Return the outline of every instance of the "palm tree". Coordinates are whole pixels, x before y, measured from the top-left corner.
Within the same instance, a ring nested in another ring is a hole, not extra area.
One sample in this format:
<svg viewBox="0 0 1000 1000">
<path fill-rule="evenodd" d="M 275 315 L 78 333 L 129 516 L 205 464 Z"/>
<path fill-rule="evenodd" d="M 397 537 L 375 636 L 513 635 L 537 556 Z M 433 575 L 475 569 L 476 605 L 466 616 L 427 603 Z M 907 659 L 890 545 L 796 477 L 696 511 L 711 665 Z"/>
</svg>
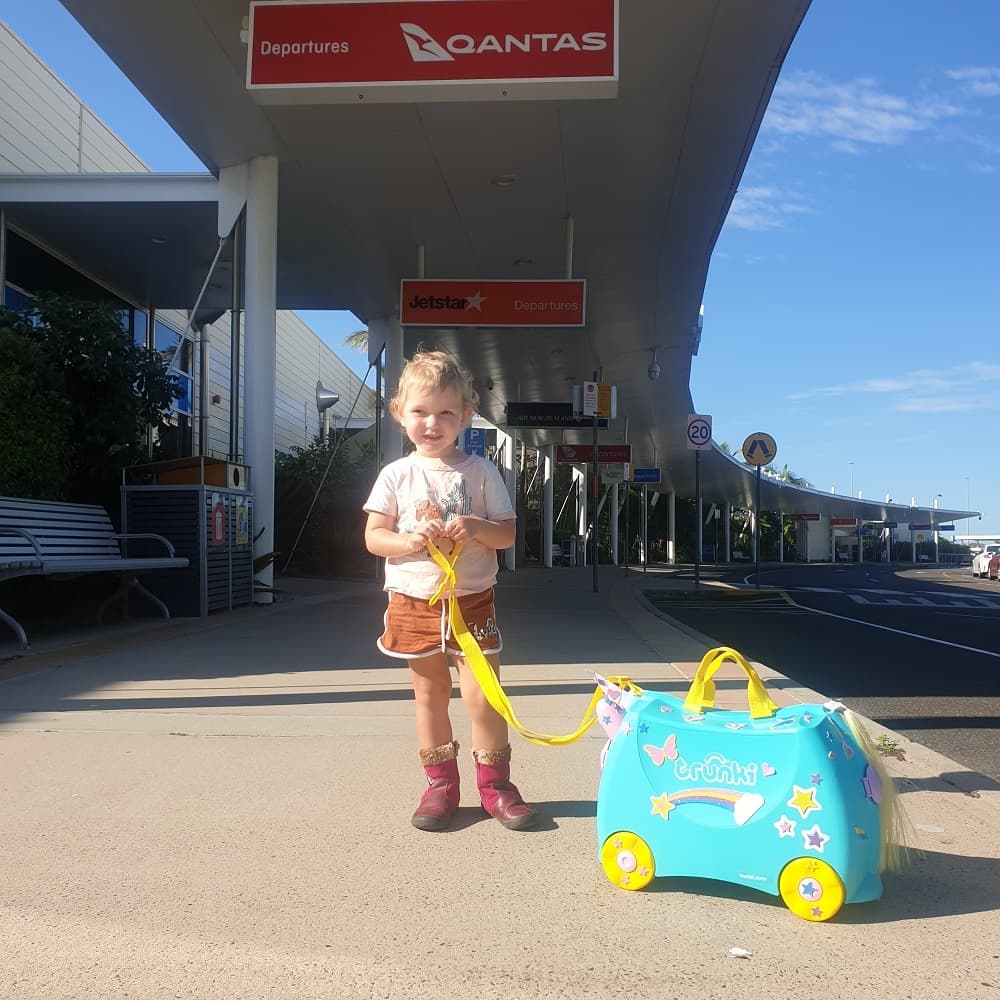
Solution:
<svg viewBox="0 0 1000 1000">
<path fill-rule="evenodd" d="M 361 328 L 345 336 L 344 341 L 345 346 L 358 351 L 366 352 L 368 343 L 368 328 Z"/>
</svg>

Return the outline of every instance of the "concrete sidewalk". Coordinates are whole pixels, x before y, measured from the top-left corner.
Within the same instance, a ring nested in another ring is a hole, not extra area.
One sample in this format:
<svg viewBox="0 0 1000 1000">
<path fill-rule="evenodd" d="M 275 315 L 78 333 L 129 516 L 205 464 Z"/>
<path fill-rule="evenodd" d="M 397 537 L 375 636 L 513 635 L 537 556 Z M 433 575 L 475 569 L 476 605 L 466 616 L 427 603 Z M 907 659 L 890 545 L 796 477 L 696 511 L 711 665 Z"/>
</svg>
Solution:
<svg viewBox="0 0 1000 1000">
<path fill-rule="evenodd" d="M 907 871 L 887 877 L 884 899 L 845 907 L 832 922 L 812 925 L 792 915 L 778 899 L 740 887 L 700 880 L 659 879 L 641 893 L 611 887 L 597 862 L 594 822 L 602 732 L 558 750 L 515 741 L 515 780 L 544 817 L 537 832 L 512 834 L 481 814 L 476 803 L 466 717 L 456 698 L 453 715 L 462 749 L 463 805 L 453 831 L 423 834 L 408 823 L 421 787 L 407 672 L 375 650 L 384 601 L 376 584 L 286 580 L 287 599 L 269 607 L 79 637 L 75 645 L 36 641 L 36 654 L 0 662 L 0 755 L 0 998 L 69 998 L 497 998 L 853 998 L 1000 997 L 1000 798 L 958 765 L 894 734 L 906 760 L 889 759 L 913 825 L 916 852 Z M 505 633 L 504 682 L 521 720 L 539 731 L 574 730 L 593 690 L 592 672 L 627 674 L 646 687 L 682 695 L 703 652 L 726 638 L 696 636 L 653 611 L 641 594 L 654 586 L 685 586 L 671 574 L 631 574 L 602 566 L 600 594 L 593 594 L 591 570 L 527 570 L 502 578 L 497 600 Z M 826 699 L 760 666 L 778 704 Z M 729 958 L 732 946 L 750 950 L 751 958 Z"/>
</svg>

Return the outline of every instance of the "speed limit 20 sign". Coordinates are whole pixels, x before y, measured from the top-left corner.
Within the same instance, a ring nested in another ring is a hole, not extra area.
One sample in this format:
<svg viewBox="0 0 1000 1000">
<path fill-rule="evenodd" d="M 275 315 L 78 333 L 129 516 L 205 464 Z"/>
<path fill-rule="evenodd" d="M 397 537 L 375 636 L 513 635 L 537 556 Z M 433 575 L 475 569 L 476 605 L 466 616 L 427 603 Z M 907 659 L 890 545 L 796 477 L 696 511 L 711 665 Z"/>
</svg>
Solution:
<svg viewBox="0 0 1000 1000">
<path fill-rule="evenodd" d="M 711 449 L 712 429 L 712 416 L 692 414 L 688 416 L 687 431 L 687 448 L 694 450 L 707 450 Z"/>
</svg>

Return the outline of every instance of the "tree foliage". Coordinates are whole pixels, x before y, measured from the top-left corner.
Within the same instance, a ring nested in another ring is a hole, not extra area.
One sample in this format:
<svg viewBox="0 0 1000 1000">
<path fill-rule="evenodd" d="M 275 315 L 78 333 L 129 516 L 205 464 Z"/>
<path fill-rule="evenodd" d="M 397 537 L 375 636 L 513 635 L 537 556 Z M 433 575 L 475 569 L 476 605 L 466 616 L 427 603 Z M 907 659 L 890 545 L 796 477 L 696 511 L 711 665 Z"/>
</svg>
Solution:
<svg viewBox="0 0 1000 1000">
<path fill-rule="evenodd" d="M 19 431 L 0 436 L 0 469 L 4 469 L 4 488 L 10 495 L 107 503 L 117 490 L 122 468 L 149 460 L 145 445 L 148 428 L 155 433 L 165 426 L 170 403 L 182 393 L 178 379 L 170 373 L 168 361 L 152 351 L 136 346 L 122 326 L 120 311 L 116 304 L 87 302 L 60 295 L 43 294 L 21 313 L 4 312 L 0 321 L 7 346 L 0 360 L 0 422 Z M 25 457 L 31 455 L 48 470 L 25 470 Z"/>
<path fill-rule="evenodd" d="M 358 449 L 339 448 L 334 458 L 335 441 L 325 443 L 316 438 L 308 448 L 294 448 L 290 454 L 277 453 L 275 461 L 275 547 L 278 552 L 276 567 L 282 573 L 292 553 L 289 572 L 326 577 L 356 577 L 374 574 L 374 561 L 364 548 L 363 533 L 365 517 L 362 508 L 377 472 L 373 445 L 367 444 Z"/>
</svg>

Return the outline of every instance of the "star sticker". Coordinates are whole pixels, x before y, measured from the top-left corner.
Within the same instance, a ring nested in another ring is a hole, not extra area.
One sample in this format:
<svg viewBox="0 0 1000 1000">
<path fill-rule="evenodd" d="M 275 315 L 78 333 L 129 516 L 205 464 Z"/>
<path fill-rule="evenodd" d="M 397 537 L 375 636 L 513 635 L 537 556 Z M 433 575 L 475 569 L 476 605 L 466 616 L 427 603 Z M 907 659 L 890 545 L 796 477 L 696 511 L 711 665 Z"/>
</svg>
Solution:
<svg viewBox="0 0 1000 1000">
<path fill-rule="evenodd" d="M 466 310 L 473 309 L 482 313 L 482 304 L 487 298 L 482 296 L 478 289 L 477 292 L 473 295 L 466 297 Z"/>
<path fill-rule="evenodd" d="M 803 837 L 805 850 L 815 850 L 820 853 L 823 853 L 825 844 L 832 838 L 828 835 L 824 834 L 816 823 L 811 829 L 801 831 Z"/>
<path fill-rule="evenodd" d="M 651 815 L 659 815 L 665 820 L 669 819 L 669 814 L 676 806 L 671 802 L 668 794 L 664 793 L 657 797 L 649 796 L 652 804 Z"/>
<path fill-rule="evenodd" d="M 796 821 L 790 819 L 783 814 L 779 820 L 773 824 L 779 834 L 779 838 L 794 837 L 795 831 Z"/>
<path fill-rule="evenodd" d="M 649 726 L 647 725 L 649 724 L 641 723 L 639 727 L 639 732 L 644 735 L 648 730 Z"/>
<path fill-rule="evenodd" d="M 813 917 L 819 918 L 823 915 L 823 911 L 821 907 L 811 907 L 811 913 Z"/>
<path fill-rule="evenodd" d="M 622 842 L 621 838 L 616 838 L 614 842 L 614 847 L 619 850 L 622 846 Z"/>
<path fill-rule="evenodd" d="M 800 894 L 804 899 L 813 900 L 818 898 L 822 894 L 819 886 L 814 880 L 806 879 L 800 883 L 799 890 Z"/>
<path fill-rule="evenodd" d="M 818 773 L 811 775 L 811 782 L 817 786 L 821 784 L 822 780 L 822 776 Z"/>
<path fill-rule="evenodd" d="M 610 715 L 603 715 L 601 719 L 602 724 L 606 725 L 610 724 L 611 719 Z"/>
<path fill-rule="evenodd" d="M 797 785 L 793 785 L 794 793 L 792 797 L 787 801 L 787 805 L 798 810 L 802 818 L 806 817 L 810 811 L 821 809 L 821 805 L 815 800 L 816 788 L 803 789 Z"/>
</svg>

